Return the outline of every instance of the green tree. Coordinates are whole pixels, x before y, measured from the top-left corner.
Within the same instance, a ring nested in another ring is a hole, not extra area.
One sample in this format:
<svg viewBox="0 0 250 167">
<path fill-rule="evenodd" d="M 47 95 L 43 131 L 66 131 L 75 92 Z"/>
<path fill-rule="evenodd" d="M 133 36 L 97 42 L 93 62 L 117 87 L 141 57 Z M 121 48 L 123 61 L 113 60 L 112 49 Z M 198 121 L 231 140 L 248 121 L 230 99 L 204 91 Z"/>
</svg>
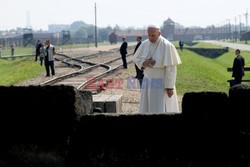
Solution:
<svg viewBox="0 0 250 167">
<path fill-rule="evenodd" d="M 85 28 L 89 27 L 89 25 L 82 21 L 77 21 L 73 22 L 70 26 L 70 31 L 74 33 L 75 32 L 79 30 L 80 28 L 84 27 Z"/>
<path fill-rule="evenodd" d="M 108 29 L 104 28 L 100 29 L 99 30 L 99 35 L 98 33 L 99 38 L 103 41 L 108 41 L 110 32 L 109 31 Z"/>
<path fill-rule="evenodd" d="M 86 28 L 82 27 L 78 29 L 74 34 L 74 38 L 87 38 L 88 34 L 86 30 Z"/>
</svg>

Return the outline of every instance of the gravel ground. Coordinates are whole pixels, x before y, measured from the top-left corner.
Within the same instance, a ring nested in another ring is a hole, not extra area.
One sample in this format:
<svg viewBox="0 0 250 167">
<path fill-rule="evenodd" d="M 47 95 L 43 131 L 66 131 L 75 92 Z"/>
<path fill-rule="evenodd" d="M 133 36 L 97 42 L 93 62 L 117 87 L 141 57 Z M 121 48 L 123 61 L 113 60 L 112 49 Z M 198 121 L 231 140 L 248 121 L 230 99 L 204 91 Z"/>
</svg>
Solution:
<svg viewBox="0 0 250 167">
<path fill-rule="evenodd" d="M 53 76 L 49 77 L 45 77 L 46 73 L 44 67 L 44 72 L 37 76 L 38 77 L 32 78 L 30 79 L 20 83 L 16 84 L 16 86 L 23 86 L 36 85 L 40 85 L 40 83 L 44 82 L 53 78 L 54 77 L 58 77 L 64 75 L 68 73 L 75 72 L 77 69 L 70 68 L 64 65 L 59 62 L 55 62 L 55 71 L 56 75 L 52 77 Z"/>
<path fill-rule="evenodd" d="M 139 110 L 140 93 L 140 89 L 136 88 L 137 89 L 128 89 L 127 86 L 127 78 L 129 78 L 135 76 L 135 68 L 133 63 L 132 63 L 128 65 L 128 69 L 123 69 L 119 70 L 105 78 L 103 80 L 111 78 L 116 79 L 121 79 L 125 82 L 122 85 L 123 89 L 107 89 L 100 92 L 100 94 L 106 94 L 123 95 L 122 100 L 122 109 L 121 113 L 137 113 Z M 72 56 L 93 54 L 104 51 L 108 51 L 115 48 L 117 48 L 121 45 L 110 45 L 106 46 L 101 46 L 97 48 L 89 48 L 75 49 L 71 49 L 70 52 L 66 50 L 61 50 L 63 53 L 72 55 Z M 40 75 L 36 77 L 18 84 L 15 86 L 21 86 L 38 85 L 41 83 L 46 81 L 52 78 L 53 77 L 45 77 L 45 72 L 40 74 Z M 61 64 L 62 63 L 56 62 L 55 65 L 56 77 L 72 72 L 73 72 L 78 69 L 73 69 Z M 178 95 L 180 108 L 181 110 L 181 105 L 182 97 Z"/>
</svg>

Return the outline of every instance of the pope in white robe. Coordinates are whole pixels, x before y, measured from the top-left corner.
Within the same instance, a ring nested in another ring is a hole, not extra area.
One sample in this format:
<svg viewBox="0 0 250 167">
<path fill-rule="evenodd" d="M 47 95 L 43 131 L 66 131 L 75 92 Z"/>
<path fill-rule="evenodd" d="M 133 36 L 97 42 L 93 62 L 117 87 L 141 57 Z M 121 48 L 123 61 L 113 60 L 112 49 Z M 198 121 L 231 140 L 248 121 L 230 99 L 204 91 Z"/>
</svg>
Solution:
<svg viewBox="0 0 250 167">
<path fill-rule="evenodd" d="M 181 60 L 177 51 L 173 44 L 166 39 L 160 35 L 160 31 L 158 27 L 154 25 L 150 25 L 147 30 L 149 39 L 145 40 L 138 49 L 134 56 L 133 60 L 139 68 L 144 70 L 144 77 L 141 89 L 141 93 L 140 108 L 139 113 L 179 113 L 178 100 L 175 85 L 176 81 L 177 67 L 178 64 L 181 64 Z"/>
</svg>

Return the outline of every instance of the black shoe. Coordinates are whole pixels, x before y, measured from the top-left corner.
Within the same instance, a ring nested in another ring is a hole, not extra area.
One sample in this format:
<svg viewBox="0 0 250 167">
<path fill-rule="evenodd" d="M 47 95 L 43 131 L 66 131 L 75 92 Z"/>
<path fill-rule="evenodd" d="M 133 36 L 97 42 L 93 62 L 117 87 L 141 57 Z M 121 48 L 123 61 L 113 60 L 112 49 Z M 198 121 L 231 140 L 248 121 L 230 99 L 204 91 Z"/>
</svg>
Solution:
<svg viewBox="0 0 250 167">
<path fill-rule="evenodd" d="M 45 77 L 50 77 L 50 75 L 45 75 Z"/>
</svg>

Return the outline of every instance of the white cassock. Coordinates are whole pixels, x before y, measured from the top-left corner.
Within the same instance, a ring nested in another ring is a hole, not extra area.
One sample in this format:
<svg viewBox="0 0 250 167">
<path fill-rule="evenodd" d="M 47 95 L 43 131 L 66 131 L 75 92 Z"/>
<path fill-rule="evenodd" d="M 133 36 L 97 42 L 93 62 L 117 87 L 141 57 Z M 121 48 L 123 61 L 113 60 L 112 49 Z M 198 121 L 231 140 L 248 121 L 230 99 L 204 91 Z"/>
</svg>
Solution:
<svg viewBox="0 0 250 167">
<path fill-rule="evenodd" d="M 140 46 L 134 56 L 133 60 L 140 69 L 144 61 L 151 58 L 157 62 L 153 67 L 146 67 L 144 70 L 144 77 L 142 86 L 141 90 L 140 113 L 179 113 L 178 100 L 175 86 L 177 69 L 175 65 L 181 64 L 181 60 L 177 51 L 173 44 L 166 39 L 164 37 L 160 36 L 155 44 L 150 42 L 149 40 L 145 40 Z M 169 98 L 166 92 L 165 88 L 174 88 L 174 94 Z"/>
</svg>

